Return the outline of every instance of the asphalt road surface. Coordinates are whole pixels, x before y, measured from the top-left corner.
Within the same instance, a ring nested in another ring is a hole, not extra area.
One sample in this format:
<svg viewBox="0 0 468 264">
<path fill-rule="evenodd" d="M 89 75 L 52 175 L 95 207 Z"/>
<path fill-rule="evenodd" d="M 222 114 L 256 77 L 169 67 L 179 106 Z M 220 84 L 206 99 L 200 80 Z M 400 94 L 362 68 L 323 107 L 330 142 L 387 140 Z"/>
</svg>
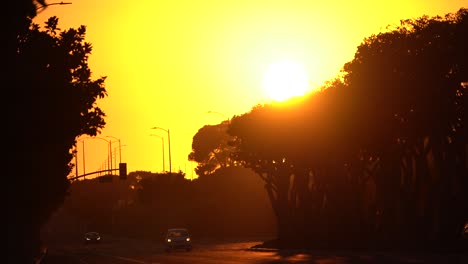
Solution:
<svg viewBox="0 0 468 264">
<path fill-rule="evenodd" d="M 78 243 L 69 243 L 50 245 L 46 257 L 42 259 L 41 264 L 105 264 L 109 263 L 118 264 L 195 264 L 199 263 L 208 264 L 232 264 L 237 263 L 270 264 L 306 263 L 323 264 L 385 264 L 389 263 L 404 264 L 419 264 L 423 263 L 432 264 L 468 264 L 468 256 L 463 254 L 439 254 L 428 252 L 381 252 L 347 251 L 291 250 L 279 251 L 271 249 L 263 249 L 251 250 L 252 246 L 260 244 L 264 240 L 254 239 L 223 241 L 194 241 L 192 252 L 186 252 L 185 250 L 165 252 L 162 244 L 135 240 L 121 239 L 106 240 L 100 244 L 86 245 Z"/>
</svg>

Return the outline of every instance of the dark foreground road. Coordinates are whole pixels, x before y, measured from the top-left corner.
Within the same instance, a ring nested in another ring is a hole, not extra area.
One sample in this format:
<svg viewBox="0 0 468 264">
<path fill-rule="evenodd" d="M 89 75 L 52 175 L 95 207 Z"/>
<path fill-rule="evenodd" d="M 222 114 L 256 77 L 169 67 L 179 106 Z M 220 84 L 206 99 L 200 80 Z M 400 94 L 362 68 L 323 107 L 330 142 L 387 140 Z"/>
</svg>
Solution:
<svg viewBox="0 0 468 264">
<path fill-rule="evenodd" d="M 252 250 L 251 247 L 264 241 L 258 240 L 216 241 L 202 241 L 194 244 L 193 250 L 189 252 L 181 251 L 166 253 L 162 245 L 163 244 L 130 240 L 115 239 L 97 245 L 69 244 L 59 244 L 49 246 L 47 255 L 40 264 L 105 264 L 109 263 L 120 264 L 183 264 L 187 263 L 194 264 L 198 263 L 209 264 L 232 264 L 236 263 L 269 264 L 307 263 L 324 264 L 385 264 L 389 263 L 402 264 L 468 264 L 468 258 L 466 254 L 437 254 L 429 252 L 412 253 L 408 252 L 376 252 L 354 251 L 310 251 L 292 250 L 278 251 L 270 249 L 260 249 Z"/>
</svg>

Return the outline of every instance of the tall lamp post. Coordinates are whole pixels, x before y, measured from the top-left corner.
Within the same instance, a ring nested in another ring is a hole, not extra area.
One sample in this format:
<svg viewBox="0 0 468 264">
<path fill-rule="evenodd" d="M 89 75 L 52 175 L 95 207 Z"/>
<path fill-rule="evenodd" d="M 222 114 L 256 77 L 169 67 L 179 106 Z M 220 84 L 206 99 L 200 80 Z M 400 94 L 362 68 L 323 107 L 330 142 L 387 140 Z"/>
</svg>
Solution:
<svg viewBox="0 0 468 264">
<path fill-rule="evenodd" d="M 213 114 L 217 114 L 227 119 L 229 123 L 230 119 L 228 116 L 227 116 L 219 112 L 213 111 L 207 111 L 207 113 Z"/>
<path fill-rule="evenodd" d="M 113 153 L 115 153 L 114 156 L 114 164 L 117 169 L 117 153 L 116 155 L 117 151 L 117 148 L 119 149 L 119 154 L 120 158 L 119 156 L 120 162 L 118 163 L 121 163 L 121 157 L 120 150 L 121 152 L 121 147 L 124 147 L 128 145 L 120 145 L 120 143 L 118 147 L 115 147 L 114 148 Z"/>
<path fill-rule="evenodd" d="M 76 140 L 82 142 L 82 147 L 83 155 L 82 153 L 83 161 L 83 174 L 86 174 L 85 169 L 85 148 L 84 139 L 80 140 Z M 76 150 L 75 156 L 76 172 L 76 176 L 78 176 L 78 157 L 77 159 L 78 153 L 78 147 L 79 146 L 75 145 L 75 152 Z"/>
<path fill-rule="evenodd" d="M 108 140 L 104 138 L 98 137 L 88 137 L 86 138 L 95 139 L 99 139 L 107 142 L 108 144 L 108 168 L 111 172 L 112 168 L 112 155 L 111 140 Z M 83 161 L 84 159 L 84 154 L 83 156 Z"/>
<path fill-rule="evenodd" d="M 120 164 L 122 160 L 121 159 L 121 140 L 118 138 L 111 136 L 105 136 L 111 138 L 112 138 L 117 140 L 119 144 L 119 162 Z"/>
<path fill-rule="evenodd" d="M 162 167 L 164 173 L 165 171 L 165 161 L 164 146 L 164 137 L 158 135 L 152 134 L 149 135 L 151 136 L 155 136 L 161 138 L 162 144 Z"/>
<path fill-rule="evenodd" d="M 228 119 L 230 118 L 225 115 L 219 112 L 213 111 L 207 111 L 207 113 L 217 114 L 226 118 L 227 119 Z"/>
<path fill-rule="evenodd" d="M 57 2 L 48 4 L 42 5 L 36 8 L 36 11 L 43 9 L 49 6 L 56 5 L 68 5 L 73 3 L 69 2 L 65 2 L 61 1 L 63 2 Z"/>
<path fill-rule="evenodd" d="M 169 156 L 169 165 L 170 173 L 172 173 L 171 158 L 171 150 L 170 137 L 170 133 L 169 129 L 166 129 L 158 127 L 154 127 L 150 129 L 159 129 L 164 131 L 167 132 L 168 136 L 168 140 Z"/>
<path fill-rule="evenodd" d="M 85 143 L 83 139 L 82 141 L 82 146 L 83 154 L 82 152 L 83 162 L 83 174 L 86 174 L 85 165 Z"/>
</svg>

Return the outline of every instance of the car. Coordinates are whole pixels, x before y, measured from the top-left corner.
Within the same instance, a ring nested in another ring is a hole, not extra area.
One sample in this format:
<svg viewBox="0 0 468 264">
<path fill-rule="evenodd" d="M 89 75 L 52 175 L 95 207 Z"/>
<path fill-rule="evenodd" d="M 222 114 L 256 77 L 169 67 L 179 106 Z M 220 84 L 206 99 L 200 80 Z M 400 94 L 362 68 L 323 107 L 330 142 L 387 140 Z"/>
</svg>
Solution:
<svg viewBox="0 0 468 264">
<path fill-rule="evenodd" d="M 86 232 L 84 236 L 84 240 L 85 244 L 98 243 L 100 243 L 102 240 L 102 236 L 97 232 Z"/>
<path fill-rule="evenodd" d="M 192 248 L 192 242 L 190 234 L 188 230 L 189 229 L 183 228 L 169 228 L 166 233 L 164 242 L 166 251 L 168 252 L 174 249 L 184 249 L 189 252 Z"/>
</svg>

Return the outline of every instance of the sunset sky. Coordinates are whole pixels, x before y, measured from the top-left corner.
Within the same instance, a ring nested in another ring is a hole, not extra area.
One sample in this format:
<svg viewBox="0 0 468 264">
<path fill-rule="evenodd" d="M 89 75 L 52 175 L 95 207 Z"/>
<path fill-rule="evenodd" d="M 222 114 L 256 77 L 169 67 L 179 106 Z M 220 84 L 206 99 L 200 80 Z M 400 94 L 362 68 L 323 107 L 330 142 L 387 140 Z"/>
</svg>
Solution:
<svg viewBox="0 0 468 264">
<path fill-rule="evenodd" d="M 169 171 L 168 141 L 166 132 L 152 127 L 160 127 L 170 131 L 172 166 L 172 171 L 184 171 L 188 179 L 197 177 L 193 171 L 196 165 L 188 161 L 193 137 L 202 126 L 217 124 L 230 117 L 248 112 L 255 104 L 284 99 L 287 94 L 274 94 L 271 89 L 282 89 L 266 83 L 292 83 L 287 91 L 292 95 L 307 92 L 336 76 L 344 64 L 352 59 L 357 47 L 366 37 L 386 30 L 387 25 L 396 25 L 402 19 L 439 15 L 456 12 L 462 7 L 468 7 L 468 0 L 396 0 L 390 1 L 300 0 L 191 0 L 156 1 L 152 0 L 127 1 L 113 0 L 70 0 L 71 5 L 52 5 L 45 9 L 33 21 L 43 26 L 43 21 L 52 16 L 58 16 L 60 29 L 76 28 L 84 24 L 87 28 L 86 40 L 94 47 L 88 63 L 95 79 L 107 75 L 105 85 L 109 96 L 97 103 L 105 112 L 107 125 L 99 137 L 112 141 L 112 148 L 117 155 L 115 160 L 119 161 L 118 144 L 114 138 L 120 139 L 122 147 L 122 162 L 127 162 L 128 172 L 139 170 L 155 172 L 161 172 L 163 168 L 161 137 L 164 137 L 165 169 Z M 78 141 L 78 175 L 98 170 L 107 164 L 107 143 L 98 139 L 84 139 L 85 168 L 83 164 L 83 142 Z M 48 0 L 47 3 L 61 2 Z"/>
</svg>

